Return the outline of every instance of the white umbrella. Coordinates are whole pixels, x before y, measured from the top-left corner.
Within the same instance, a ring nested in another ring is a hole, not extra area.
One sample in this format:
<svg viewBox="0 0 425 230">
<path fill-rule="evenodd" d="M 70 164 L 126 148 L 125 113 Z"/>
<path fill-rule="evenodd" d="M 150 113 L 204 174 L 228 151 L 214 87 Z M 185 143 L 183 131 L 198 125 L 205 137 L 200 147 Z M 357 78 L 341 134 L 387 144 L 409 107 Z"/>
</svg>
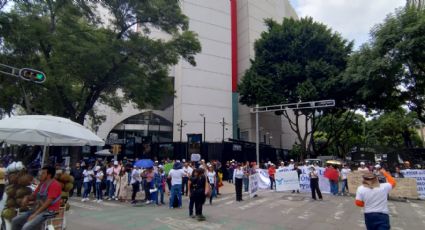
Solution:
<svg viewBox="0 0 425 230">
<path fill-rule="evenodd" d="M 92 146 L 102 146 L 106 143 L 92 132 L 83 126 L 70 120 L 65 118 L 46 115 L 25 115 L 23 116 L 16 116 L 0 120 L 0 141 L 10 144 L 24 144 L 33 145 L 56 146 L 83 146 L 87 145 Z M 42 164 L 44 159 L 45 150 L 43 153 Z"/>
<path fill-rule="evenodd" d="M 101 156 L 113 156 L 113 154 L 108 150 L 110 149 L 105 149 L 98 151 L 94 154 Z"/>
</svg>

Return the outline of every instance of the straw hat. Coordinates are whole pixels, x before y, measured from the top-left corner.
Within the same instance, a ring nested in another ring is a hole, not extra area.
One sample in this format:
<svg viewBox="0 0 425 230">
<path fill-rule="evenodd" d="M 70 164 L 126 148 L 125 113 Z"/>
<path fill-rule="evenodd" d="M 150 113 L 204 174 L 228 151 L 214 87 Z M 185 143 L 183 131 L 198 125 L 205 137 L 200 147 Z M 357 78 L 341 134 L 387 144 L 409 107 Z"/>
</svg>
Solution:
<svg viewBox="0 0 425 230">
<path fill-rule="evenodd" d="M 363 174 L 363 185 L 372 189 L 375 188 L 380 187 L 380 185 L 377 176 L 373 173 L 371 172 L 367 172 Z"/>
</svg>

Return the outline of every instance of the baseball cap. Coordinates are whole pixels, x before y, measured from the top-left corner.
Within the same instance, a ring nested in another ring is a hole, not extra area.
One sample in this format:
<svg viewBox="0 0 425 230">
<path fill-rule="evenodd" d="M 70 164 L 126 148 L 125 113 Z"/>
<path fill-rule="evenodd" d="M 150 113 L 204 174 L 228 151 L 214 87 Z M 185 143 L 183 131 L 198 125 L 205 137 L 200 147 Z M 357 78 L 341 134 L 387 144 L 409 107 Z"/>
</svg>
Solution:
<svg viewBox="0 0 425 230">
<path fill-rule="evenodd" d="M 118 165 L 118 161 L 114 161 L 114 165 Z"/>
</svg>

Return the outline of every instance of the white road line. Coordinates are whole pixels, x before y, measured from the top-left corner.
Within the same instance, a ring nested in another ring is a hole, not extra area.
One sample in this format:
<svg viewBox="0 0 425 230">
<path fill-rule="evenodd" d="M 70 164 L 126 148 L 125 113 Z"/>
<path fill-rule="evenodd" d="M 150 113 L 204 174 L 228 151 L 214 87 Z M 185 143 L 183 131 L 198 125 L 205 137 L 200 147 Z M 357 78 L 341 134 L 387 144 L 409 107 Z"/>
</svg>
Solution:
<svg viewBox="0 0 425 230">
<path fill-rule="evenodd" d="M 281 213 L 285 215 L 288 215 L 293 209 L 294 208 L 290 208 L 286 210 L 281 210 Z"/>
<path fill-rule="evenodd" d="M 69 201 L 69 202 L 72 208 L 72 206 L 74 206 L 86 209 L 99 211 L 103 210 L 102 208 L 93 206 L 80 203 L 71 201 Z"/>
<path fill-rule="evenodd" d="M 253 201 L 248 203 L 248 204 L 243 205 L 237 208 L 241 209 L 239 210 L 244 210 L 255 206 L 265 202 L 270 200 L 268 199 L 259 199 L 257 200 L 253 200 Z"/>
</svg>

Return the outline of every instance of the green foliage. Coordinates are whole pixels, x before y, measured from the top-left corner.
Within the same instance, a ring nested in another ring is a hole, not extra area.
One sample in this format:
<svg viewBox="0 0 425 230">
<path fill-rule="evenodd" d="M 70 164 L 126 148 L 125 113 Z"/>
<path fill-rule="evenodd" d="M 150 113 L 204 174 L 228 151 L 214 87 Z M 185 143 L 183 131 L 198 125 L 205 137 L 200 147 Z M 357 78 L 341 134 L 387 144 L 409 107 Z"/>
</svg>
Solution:
<svg viewBox="0 0 425 230">
<path fill-rule="evenodd" d="M 339 82 L 340 73 L 345 69 L 347 60 L 352 48 L 352 44 L 343 39 L 339 34 L 333 32 L 323 24 L 315 22 L 310 18 L 303 18 L 299 20 L 285 18 L 281 25 L 269 19 L 266 23 L 269 29 L 261 34 L 261 38 L 255 42 L 255 58 L 239 86 L 239 91 L 241 95 L 240 101 L 244 104 L 251 106 L 257 104 L 266 105 L 328 99 L 346 100 L 342 95 L 343 91 Z M 336 103 L 342 105 L 344 103 Z"/>
<path fill-rule="evenodd" d="M 1 101 L 0 107 L 9 110 L 15 105 L 20 105 L 25 108 L 27 113 L 53 114 L 70 118 L 75 121 L 82 123 L 88 114 L 99 122 L 103 118 L 96 113 L 95 103 L 101 102 L 120 112 L 124 103 L 132 102 L 140 108 L 159 104 L 164 96 L 173 94 L 171 81 L 168 77 L 169 66 L 177 64 L 181 57 L 195 66 L 194 56 L 201 48 L 194 32 L 188 30 L 188 19 L 181 11 L 178 0 L 148 0 L 58 1 L 16 1 L 11 12 L 0 12 L 0 29 L 1 39 L 0 62 L 19 67 L 29 67 L 41 70 L 47 74 L 47 80 L 42 86 L 3 77 L 0 78 L 0 85 L 13 92 L 0 91 L 0 98 L 10 97 L 9 101 Z M 168 34 L 169 39 L 155 39 L 150 32 L 153 27 Z M 137 25 L 142 31 L 134 31 Z M 109 11 L 105 16 L 99 17 Z"/>
<path fill-rule="evenodd" d="M 310 18 L 303 18 L 299 20 L 285 18 L 281 24 L 271 20 L 266 20 L 267 30 L 261 34 L 261 38 L 256 41 L 254 46 L 255 52 L 255 57 L 250 68 L 246 72 L 239 86 L 240 102 L 249 106 L 257 104 L 266 105 L 293 103 L 329 99 L 335 99 L 338 107 L 343 109 L 353 107 L 350 95 L 345 93 L 345 85 L 341 84 L 341 73 L 345 70 L 348 58 L 352 48 L 352 43 L 345 40 L 337 33 L 333 32 L 325 25 L 315 22 Z M 300 159 L 306 153 L 309 145 L 309 140 L 315 128 L 315 116 L 312 110 L 294 110 L 295 118 L 291 118 L 291 114 L 283 113 L 289 122 L 291 129 L 296 133 L 301 152 Z M 311 120 L 313 128 L 308 128 Z"/>
<path fill-rule="evenodd" d="M 381 110 L 384 109 L 395 109 L 402 105 L 407 105 L 410 110 L 416 112 L 420 120 L 425 121 L 425 21 L 425 8 L 406 7 L 398 10 L 393 14 L 389 15 L 383 23 L 375 27 L 371 32 L 372 36 L 371 43 L 365 45 L 351 57 L 344 79 L 349 84 L 357 85 L 356 91 L 351 91 L 352 94 L 360 98 L 362 103 L 368 108 Z"/>
</svg>

